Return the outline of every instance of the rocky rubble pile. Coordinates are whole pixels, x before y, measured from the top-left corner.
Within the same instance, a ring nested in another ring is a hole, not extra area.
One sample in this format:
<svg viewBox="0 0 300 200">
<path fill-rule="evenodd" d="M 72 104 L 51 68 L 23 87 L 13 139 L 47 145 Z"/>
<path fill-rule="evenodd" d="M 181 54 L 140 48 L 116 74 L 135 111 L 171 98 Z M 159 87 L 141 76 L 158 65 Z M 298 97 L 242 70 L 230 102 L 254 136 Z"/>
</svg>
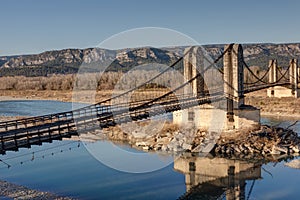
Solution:
<svg viewBox="0 0 300 200">
<path fill-rule="evenodd" d="M 161 130 L 156 130 L 156 126 L 141 126 L 132 128 L 131 124 L 127 124 L 126 128 L 114 127 L 104 130 L 105 139 L 121 141 L 128 143 L 134 147 L 146 151 L 152 150 L 156 151 L 175 152 L 199 152 L 203 151 L 204 146 L 210 146 L 209 150 L 219 155 L 234 156 L 238 157 L 248 155 L 264 157 L 271 155 L 290 154 L 299 153 L 300 149 L 300 139 L 297 134 L 291 130 L 277 127 L 272 127 L 265 125 L 261 126 L 259 130 L 253 131 L 219 133 L 209 132 L 191 127 L 186 127 L 182 128 L 170 123 L 165 125 Z"/>
<path fill-rule="evenodd" d="M 118 127 L 112 127 L 104 131 L 105 134 L 109 140 L 125 141 L 133 146 L 146 151 L 151 150 L 160 151 L 175 152 L 179 152 L 186 151 L 190 152 L 196 149 L 196 147 L 204 142 L 207 135 L 207 132 L 203 130 L 199 130 L 192 127 L 179 128 L 178 126 L 170 123 L 164 125 L 164 126 L 160 131 L 155 124 L 144 126 L 140 126 L 136 127 L 129 123 L 121 129 Z"/>
<path fill-rule="evenodd" d="M 300 139 L 297 134 L 291 130 L 277 127 L 272 127 L 264 125 L 258 130 L 248 133 L 242 133 L 235 137 L 221 136 L 217 143 L 214 151 L 218 154 L 235 155 L 249 155 L 247 154 L 265 156 L 271 155 L 290 154 L 299 153 L 300 149 Z"/>
</svg>

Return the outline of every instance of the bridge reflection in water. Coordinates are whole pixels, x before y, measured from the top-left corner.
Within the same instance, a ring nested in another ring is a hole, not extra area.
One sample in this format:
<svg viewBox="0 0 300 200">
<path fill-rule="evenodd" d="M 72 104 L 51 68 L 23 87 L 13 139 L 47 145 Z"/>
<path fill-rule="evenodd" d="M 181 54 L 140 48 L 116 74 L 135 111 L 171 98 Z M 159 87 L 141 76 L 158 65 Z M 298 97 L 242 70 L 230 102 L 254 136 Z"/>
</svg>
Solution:
<svg viewBox="0 0 300 200">
<path fill-rule="evenodd" d="M 194 156 L 188 155 L 190 156 L 182 156 L 174 161 L 174 169 L 179 172 L 185 174 L 186 193 L 178 199 L 222 199 L 226 197 L 227 200 L 240 199 L 248 199 L 250 196 L 256 179 L 261 179 L 261 170 L 262 162 L 253 162 L 238 160 L 234 160 L 214 157 L 214 158 Z M 252 184 L 246 198 L 246 181 L 253 180 Z"/>
</svg>

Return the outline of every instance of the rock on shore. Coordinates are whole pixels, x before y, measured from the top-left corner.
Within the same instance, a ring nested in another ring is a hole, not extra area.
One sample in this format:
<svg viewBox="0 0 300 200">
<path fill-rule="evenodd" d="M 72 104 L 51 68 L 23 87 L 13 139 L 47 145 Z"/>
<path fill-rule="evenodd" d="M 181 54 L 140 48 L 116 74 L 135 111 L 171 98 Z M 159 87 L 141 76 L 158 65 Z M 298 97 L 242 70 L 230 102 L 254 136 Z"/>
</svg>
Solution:
<svg viewBox="0 0 300 200">
<path fill-rule="evenodd" d="M 217 143 L 214 151 L 218 154 L 235 155 L 235 156 L 244 155 L 251 155 L 263 157 L 267 157 L 271 155 L 290 154 L 298 154 L 300 150 L 300 139 L 297 134 L 291 130 L 278 127 L 272 127 L 264 125 L 258 130 L 251 132 L 247 134 L 239 134 L 239 136 L 230 138 L 225 136 L 221 136 Z"/>
<path fill-rule="evenodd" d="M 111 140 L 125 141 L 137 148 L 148 151 L 148 150 L 176 152 L 185 151 L 191 151 L 199 144 L 204 140 L 206 133 L 205 131 L 198 130 L 192 127 L 181 129 L 176 125 L 170 123 L 165 125 L 161 130 L 157 130 L 157 125 L 141 126 L 135 127 L 130 123 L 126 124 L 126 128 L 120 129 L 120 127 L 112 127 L 104 130 L 104 134 Z"/>
</svg>

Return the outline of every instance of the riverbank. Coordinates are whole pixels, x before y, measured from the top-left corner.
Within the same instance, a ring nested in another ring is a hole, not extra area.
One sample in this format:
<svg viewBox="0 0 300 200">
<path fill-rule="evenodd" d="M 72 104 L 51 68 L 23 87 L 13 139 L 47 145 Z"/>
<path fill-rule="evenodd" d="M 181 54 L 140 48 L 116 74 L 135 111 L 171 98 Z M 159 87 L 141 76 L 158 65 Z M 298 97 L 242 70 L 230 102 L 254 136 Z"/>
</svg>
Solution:
<svg viewBox="0 0 300 200">
<path fill-rule="evenodd" d="M 287 117 L 300 118 L 300 98 L 296 99 L 296 98 L 289 97 L 281 98 L 274 98 L 258 96 L 247 96 L 245 99 L 245 103 L 249 105 L 251 105 L 255 107 L 260 108 L 261 114 L 263 116 L 275 116 Z"/>
<path fill-rule="evenodd" d="M 0 101 L 17 100 L 53 100 L 67 102 L 71 102 L 75 100 L 80 103 L 84 103 L 97 102 L 110 98 L 112 93 L 112 90 L 107 90 L 99 91 L 94 94 L 94 91 L 77 91 L 77 92 L 70 90 L 26 90 L 22 91 L 14 90 L 0 90 Z M 90 97 L 93 93 L 94 95 L 92 100 Z"/>
<path fill-rule="evenodd" d="M 14 120 L 25 118 L 25 116 L 0 116 L 0 122 Z"/>
<path fill-rule="evenodd" d="M 285 117 L 297 119 L 300 119 L 300 98 L 297 99 L 292 97 L 285 97 L 281 98 L 269 97 L 267 95 L 267 89 L 263 89 L 265 90 L 262 90 L 246 94 L 245 99 L 245 104 L 254 106 L 255 107 L 260 108 L 261 116 L 272 117 Z"/>
</svg>

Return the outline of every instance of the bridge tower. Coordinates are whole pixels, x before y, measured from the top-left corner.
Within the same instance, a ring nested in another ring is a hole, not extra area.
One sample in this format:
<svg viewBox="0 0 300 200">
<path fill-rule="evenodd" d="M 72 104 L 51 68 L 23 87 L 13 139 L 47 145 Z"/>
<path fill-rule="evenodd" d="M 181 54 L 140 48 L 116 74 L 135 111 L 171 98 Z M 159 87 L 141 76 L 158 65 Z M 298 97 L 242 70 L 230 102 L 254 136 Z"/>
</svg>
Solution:
<svg viewBox="0 0 300 200">
<path fill-rule="evenodd" d="M 191 89 L 193 94 L 198 97 L 204 95 L 204 89 L 205 87 L 203 75 L 204 69 L 203 54 L 203 50 L 198 46 L 194 46 L 196 47 L 192 47 L 185 49 L 184 54 L 184 55 L 187 54 L 186 57 L 183 62 L 184 62 L 184 77 L 186 81 L 191 79 L 195 77 L 196 75 L 203 74 L 199 76 L 196 79 L 191 82 L 191 88 L 187 89 Z M 187 90 L 186 93 L 190 93 Z"/>
<path fill-rule="evenodd" d="M 298 60 L 296 59 L 291 59 L 290 63 L 289 72 L 289 76 L 291 87 L 291 95 L 295 97 L 295 98 L 299 98 L 300 94 L 300 91 L 298 89 L 298 80 L 299 76 L 298 71 L 299 71 L 298 64 Z"/>
<path fill-rule="evenodd" d="M 224 93 L 226 97 L 227 103 L 227 121 L 225 129 L 230 130 L 246 128 L 251 128 L 255 127 L 260 124 L 260 110 L 254 107 L 250 106 L 244 104 L 244 79 L 243 56 L 243 50 L 241 44 L 235 44 L 233 45 L 226 45 L 224 49 L 228 49 L 225 54 L 223 58 L 224 72 Z"/>
<path fill-rule="evenodd" d="M 278 79 L 278 69 L 277 60 L 275 59 L 273 59 L 269 61 L 269 68 L 270 66 L 269 73 L 269 81 L 267 82 L 272 83 L 276 83 Z M 267 96 L 270 97 L 275 97 L 275 90 L 276 88 L 274 87 L 270 87 L 272 88 L 267 89 Z"/>
<path fill-rule="evenodd" d="M 276 86 L 272 87 L 267 90 L 267 96 L 270 97 L 275 97 L 279 98 L 286 97 L 292 97 L 299 98 L 300 96 L 300 92 L 298 88 L 299 76 L 299 72 L 298 63 L 297 59 L 291 59 L 289 65 L 289 80 L 291 88 L 289 88 L 282 86 Z M 275 83 L 280 80 L 279 79 L 279 71 L 277 63 L 277 60 L 270 60 L 269 63 L 270 70 L 269 75 L 269 83 Z M 285 73 L 280 73 L 283 74 Z"/>
<path fill-rule="evenodd" d="M 231 49 L 228 50 L 225 54 L 223 59 L 224 69 L 224 92 L 226 96 L 227 100 L 227 105 L 228 111 L 227 113 L 229 120 L 233 120 L 233 110 L 235 109 L 239 109 L 243 104 L 244 106 L 244 98 L 243 87 L 244 81 L 243 77 L 244 77 L 243 69 L 243 65 L 242 61 L 243 57 L 243 51 L 242 46 L 238 44 L 234 44 Z M 225 49 L 230 48 L 230 46 L 226 44 Z"/>
</svg>

